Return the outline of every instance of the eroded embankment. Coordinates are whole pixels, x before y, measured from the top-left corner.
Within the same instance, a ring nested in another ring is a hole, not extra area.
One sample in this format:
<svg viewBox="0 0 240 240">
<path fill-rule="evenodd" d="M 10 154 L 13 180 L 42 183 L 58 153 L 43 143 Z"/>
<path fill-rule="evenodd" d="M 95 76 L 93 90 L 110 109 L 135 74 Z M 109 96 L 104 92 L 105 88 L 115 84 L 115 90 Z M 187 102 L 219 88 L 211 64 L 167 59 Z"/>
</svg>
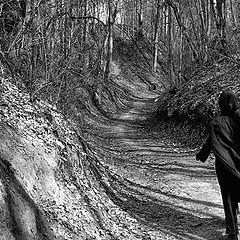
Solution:
<svg viewBox="0 0 240 240">
<path fill-rule="evenodd" d="M 32 104 L 27 94 L 23 93 L 12 84 L 10 79 L 2 79 L 1 92 L 0 158 L 0 202 L 1 206 L 0 225 L 0 237 L 5 240 L 22 239 L 26 240 L 41 239 L 85 239 L 138 239 L 132 229 L 131 222 L 138 226 L 134 218 L 117 206 L 106 193 L 107 186 L 109 190 L 109 179 L 114 178 L 114 174 L 103 165 L 78 128 L 55 109 L 42 101 Z M 90 121 L 94 122 L 94 115 Z M 105 190 L 101 187 L 105 185 Z"/>
<path fill-rule="evenodd" d="M 97 201 L 104 206 L 101 195 L 99 190 L 95 189 L 90 183 L 91 175 L 88 179 L 85 173 L 85 166 L 86 150 L 83 145 L 82 140 L 62 115 L 42 102 L 34 105 L 30 103 L 28 95 L 21 92 L 13 85 L 10 83 L 10 79 L 2 79 L 1 92 L 1 118 L 0 149 L 1 163 L 0 168 L 1 176 L 1 201 L 0 230 L 2 239 L 22 239 L 26 240 L 39 239 L 85 239 L 87 235 L 101 240 L 100 234 L 107 237 L 107 234 L 96 221 L 91 208 Z"/>
</svg>

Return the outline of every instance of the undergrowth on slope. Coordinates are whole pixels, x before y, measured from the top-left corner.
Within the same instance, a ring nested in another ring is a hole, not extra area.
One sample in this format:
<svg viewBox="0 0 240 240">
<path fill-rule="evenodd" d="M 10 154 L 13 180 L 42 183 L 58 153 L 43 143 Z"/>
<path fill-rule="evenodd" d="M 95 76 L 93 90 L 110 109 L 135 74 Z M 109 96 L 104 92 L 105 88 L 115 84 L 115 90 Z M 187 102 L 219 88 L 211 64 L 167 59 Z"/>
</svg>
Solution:
<svg viewBox="0 0 240 240">
<path fill-rule="evenodd" d="M 167 129 L 168 135 L 183 145 L 191 147 L 199 147 L 207 137 L 208 133 L 208 127 L 210 122 L 215 116 L 219 114 L 218 101 L 220 93 L 224 90 L 231 90 L 240 98 L 240 83 L 239 79 L 240 75 L 240 63 L 233 59 L 225 59 L 224 61 L 218 62 L 212 66 L 203 68 L 194 76 L 180 87 L 171 91 L 166 92 L 159 97 L 157 117 L 158 121 L 158 129 Z"/>
</svg>

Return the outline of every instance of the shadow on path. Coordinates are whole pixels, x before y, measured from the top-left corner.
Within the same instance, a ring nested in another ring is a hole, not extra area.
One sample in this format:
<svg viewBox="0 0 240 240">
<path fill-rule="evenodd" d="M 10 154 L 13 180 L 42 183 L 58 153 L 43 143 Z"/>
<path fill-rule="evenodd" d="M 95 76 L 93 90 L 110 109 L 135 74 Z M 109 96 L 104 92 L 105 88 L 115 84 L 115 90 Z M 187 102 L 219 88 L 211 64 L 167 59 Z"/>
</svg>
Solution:
<svg viewBox="0 0 240 240">
<path fill-rule="evenodd" d="M 224 220 L 216 215 L 206 212 L 202 214 L 197 210 L 190 210 L 182 206 L 175 205 L 170 203 L 148 195 L 138 190 L 137 188 L 145 189 L 159 193 L 177 200 L 182 200 L 186 202 L 191 202 L 197 204 L 201 204 L 207 207 L 215 207 L 220 209 L 223 207 L 219 204 L 215 204 L 207 201 L 200 201 L 189 198 L 180 197 L 176 195 L 165 193 L 161 191 L 147 187 L 142 186 L 128 181 L 128 184 L 123 184 L 123 182 L 119 182 L 119 186 L 116 187 L 116 178 L 110 188 L 106 184 L 104 187 L 113 202 L 119 206 L 131 216 L 136 219 L 142 224 L 148 227 L 150 231 L 159 231 L 164 232 L 169 235 L 177 237 L 177 239 L 187 239 L 191 240 L 204 239 L 210 240 L 217 239 L 221 236 L 221 232 L 224 227 Z M 208 229 L 210 225 L 212 229 Z"/>
</svg>

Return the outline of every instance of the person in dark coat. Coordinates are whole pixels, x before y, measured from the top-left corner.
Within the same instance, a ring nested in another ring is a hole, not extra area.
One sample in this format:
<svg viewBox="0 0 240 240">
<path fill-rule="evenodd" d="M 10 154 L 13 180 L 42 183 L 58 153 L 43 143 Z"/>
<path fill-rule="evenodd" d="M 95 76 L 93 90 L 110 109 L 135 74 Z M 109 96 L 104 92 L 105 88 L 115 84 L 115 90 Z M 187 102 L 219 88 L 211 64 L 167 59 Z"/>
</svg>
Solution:
<svg viewBox="0 0 240 240">
<path fill-rule="evenodd" d="M 226 234 L 225 239 L 237 240 L 238 230 L 237 216 L 238 208 L 238 203 L 240 200 L 240 112 L 237 97 L 231 91 L 223 91 L 219 98 L 220 115 L 211 121 L 210 126 L 210 132 L 209 136 L 199 152 L 196 156 L 196 159 L 202 162 L 206 161 L 211 151 L 214 153 L 215 159 L 215 165 L 216 173 L 221 192 L 224 207 L 226 230 Z"/>
</svg>

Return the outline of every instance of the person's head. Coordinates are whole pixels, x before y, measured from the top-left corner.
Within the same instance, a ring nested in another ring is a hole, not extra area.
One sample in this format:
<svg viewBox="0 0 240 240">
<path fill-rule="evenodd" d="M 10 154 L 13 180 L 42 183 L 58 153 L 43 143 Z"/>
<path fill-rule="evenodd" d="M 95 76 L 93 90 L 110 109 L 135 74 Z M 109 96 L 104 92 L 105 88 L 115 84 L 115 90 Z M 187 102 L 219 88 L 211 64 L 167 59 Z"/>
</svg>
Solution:
<svg viewBox="0 0 240 240">
<path fill-rule="evenodd" d="M 223 91 L 220 96 L 219 99 L 219 104 L 220 110 L 222 115 L 233 115 L 234 113 L 239 107 L 238 101 L 236 96 L 233 92 L 229 91 Z"/>
</svg>

